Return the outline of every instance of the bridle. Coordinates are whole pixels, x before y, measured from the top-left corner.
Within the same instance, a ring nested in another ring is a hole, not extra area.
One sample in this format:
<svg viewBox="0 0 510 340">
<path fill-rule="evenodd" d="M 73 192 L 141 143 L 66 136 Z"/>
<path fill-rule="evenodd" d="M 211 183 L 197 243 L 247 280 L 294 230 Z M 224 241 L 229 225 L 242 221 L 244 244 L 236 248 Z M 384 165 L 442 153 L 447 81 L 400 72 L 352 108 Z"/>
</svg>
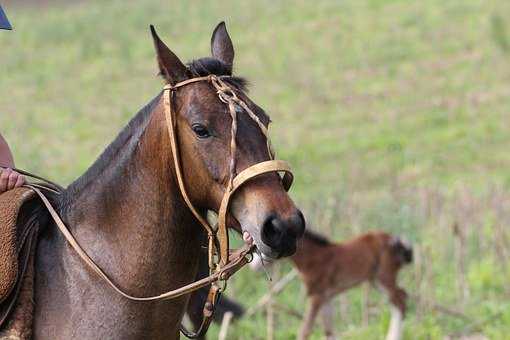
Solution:
<svg viewBox="0 0 510 340">
<path fill-rule="evenodd" d="M 198 77 L 183 81 L 174 85 L 168 84 L 163 89 L 165 115 L 179 187 L 182 195 L 188 207 L 206 231 L 208 236 L 208 262 L 211 276 L 229 264 L 229 241 L 226 221 L 230 200 L 235 191 L 249 180 L 262 174 L 273 172 L 283 172 L 282 183 L 286 191 L 290 188 L 293 178 L 290 167 L 286 162 L 279 160 L 274 160 L 274 154 L 272 150 L 266 126 L 262 123 L 258 117 L 223 79 L 230 77 L 228 76 L 219 77 L 215 75 L 211 75 L 203 77 Z M 221 101 L 227 105 L 232 120 L 231 131 L 229 177 L 228 183 L 218 211 L 218 219 L 217 228 L 212 227 L 207 220 L 200 215 L 191 202 L 187 194 L 182 177 L 181 164 L 176 139 L 176 126 L 175 111 L 173 105 L 173 98 L 176 91 L 180 88 L 190 84 L 204 81 L 208 82 L 212 85 Z M 236 105 L 240 106 L 249 117 L 255 122 L 266 139 L 268 153 L 270 160 L 254 164 L 236 175 L 236 155 L 237 116 Z M 213 318 L 215 305 L 220 294 L 226 287 L 220 288 L 216 281 L 211 287 L 203 311 L 203 320 L 196 333 L 190 332 L 181 324 L 181 333 L 190 338 L 198 338 L 205 334 Z"/>
<path fill-rule="evenodd" d="M 282 182 L 286 191 L 290 188 L 293 178 L 288 162 L 273 159 L 274 155 L 271 148 L 266 127 L 246 104 L 223 79 L 230 77 L 210 75 L 203 77 L 198 77 L 180 82 L 175 85 L 166 85 L 163 89 L 165 115 L 178 182 L 181 193 L 189 209 L 207 232 L 209 242 L 209 266 L 211 271 L 215 271 L 219 267 L 225 266 L 228 262 L 228 255 L 229 247 L 226 220 L 230 199 L 237 189 L 249 180 L 259 175 L 271 172 L 284 172 Z M 213 228 L 198 212 L 190 201 L 184 184 L 178 147 L 177 147 L 175 111 L 173 107 L 173 96 L 178 89 L 193 83 L 206 81 L 210 83 L 216 91 L 219 98 L 223 103 L 227 104 L 232 120 L 230 149 L 229 180 L 218 213 L 218 228 Z M 236 141 L 237 127 L 237 113 L 235 105 L 239 105 L 256 124 L 266 138 L 268 152 L 270 160 L 254 164 L 236 175 L 236 153 L 237 145 Z M 214 253 L 219 254 L 219 258 L 215 260 Z M 219 247 L 215 247 L 215 237 Z"/>
<path fill-rule="evenodd" d="M 203 321 L 198 331 L 194 333 L 188 331 L 181 325 L 181 332 L 188 337 L 193 338 L 199 337 L 205 334 L 212 320 L 216 303 L 221 292 L 225 289 L 228 278 L 250 261 L 249 255 L 254 249 L 253 245 L 246 245 L 229 254 L 229 243 L 227 226 L 226 222 L 230 200 L 235 192 L 248 181 L 260 175 L 273 172 L 283 172 L 282 183 L 285 190 L 289 189 L 294 179 L 287 161 L 275 160 L 270 144 L 266 127 L 246 104 L 225 81 L 230 76 L 224 76 L 208 75 L 210 76 L 192 78 L 173 85 L 169 84 L 163 87 L 163 101 L 166 123 L 170 139 L 173 161 L 180 192 L 188 208 L 206 231 L 208 238 L 208 259 L 210 275 L 204 278 L 177 289 L 154 296 L 142 297 L 133 296 L 120 289 L 89 256 L 82 248 L 67 227 L 42 191 L 49 190 L 55 193 L 61 192 L 61 188 L 53 183 L 24 171 L 19 171 L 26 175 L 53 184 L 50 188 L 36 184 L 27 184 L 40 198 L 46 207 L 57 226 L 70 245 L 84 262 L 91 269 L 118 293 L 128 299 L 135 301 L 156 301 L 173 299 L 192 292 L 210 284 L 211 286 L 203 311 L 204 315 Z M 196 209 L 189 198 L 184 184 L 176 131 L 177 124 L 173 105 L 175 92 L 183 87 L 196 82 L 207 82 L 212 85 L 221 101 L 227 105 L 232 119 L 230 151 L 229 180 L 219 208 L 217 227 L 213 227 Z M 268 151 L 270 160 L 255 164 L 236 174 L 236 150 L 237 116 L 236 105 L 240 106 L 244 111 L 257 125 L 266 138 Z"/>
</svg>

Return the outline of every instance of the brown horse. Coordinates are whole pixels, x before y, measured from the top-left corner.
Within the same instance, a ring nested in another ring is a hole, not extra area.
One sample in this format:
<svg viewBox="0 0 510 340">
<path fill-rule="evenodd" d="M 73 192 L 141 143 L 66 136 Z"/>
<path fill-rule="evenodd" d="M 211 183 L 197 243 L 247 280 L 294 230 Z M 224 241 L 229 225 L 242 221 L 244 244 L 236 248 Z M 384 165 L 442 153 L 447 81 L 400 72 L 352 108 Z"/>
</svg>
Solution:
<svg viewBox="0 0 510 340">
<path fill-rule="evenodd" d="M 324 330 L 328 339 L 334 339 L 332 318 L 333 314 L 332 298 L 337 295 L 366 281 L 375 285 L 387 295 L 392 307 L 392 319 L 387 336 L 387 340 L 395 340 L 400 338 L 401 334 L 402 319 L 405 315 L 407 293 L 397 285 L 397 275 L 402 266 L 412 261 L 412 249 L 404 240 L 381 231 L 366 233 L 346 242 L 338 243 L 333 243 L 321 235 L 307 230 L 298 245 L 297 251 L 290 259 L 299 272 L 302 280 L 307 290 L 308 304 L 298 339 L 303 340 L 308 338 L 312 330 L 317 314 L 321 312 L 323 319 Z M 262 265 L 260 258 L 256 257 L 251 264 L 251 268 L 258 269 Z"/>
<path fill-rule="evenodd" d="M 195 278 L 200 250 L 206 238 L 203 229 L 186 204 L 179 190 L 165 118 L 163 95 L 159 94 L 137 114 L 86 173 L 70 185 L 61 196 L 51 198 L 62 218 L 82 247 L 121 289 L 137 296 L 155 295 L 190 283 Z M 34 339 L 179 339 L 179 327 L 188 299 L 187 295 L 171 301 L 133 302 L 117 294 L 85 265 L 54 226 L 49 224 L 38 245 L 36 266 Z M 237 173 L 255 164 L 269 160 L 266 136 L 241 107 L 237 107 L 237 150 L 234 164 L 230 161 L 232 119 L 227 105 L 221 101 L 210 82 L 189 83 L 173 93 L 177 138 L 185 186 L 192 203 L 204 217 L 208 210 L 217 211 L 227 188 L 233 164 Z M 248 233 L 264 256 L 275 258 L 294 254 L 296 241 L 304 232 L 304 218 L 285 191 L 278 175 L 272 171 L 252 179 L 240 188 L 233 197 L 228 217 L 229 224 Z M 268 116 L 244 94 L 245 80 L 232 76 L 234 49 L 224 24 L 220 23 L 214 31 L 211 41 L 212 57 L 195 60 L 186 65 L 153 33 L 159 69 L 166 83 L 172 85 L 189 79 L 213 74 L 222 77 L 266 127 L 270 121 Z"/>
</svg>

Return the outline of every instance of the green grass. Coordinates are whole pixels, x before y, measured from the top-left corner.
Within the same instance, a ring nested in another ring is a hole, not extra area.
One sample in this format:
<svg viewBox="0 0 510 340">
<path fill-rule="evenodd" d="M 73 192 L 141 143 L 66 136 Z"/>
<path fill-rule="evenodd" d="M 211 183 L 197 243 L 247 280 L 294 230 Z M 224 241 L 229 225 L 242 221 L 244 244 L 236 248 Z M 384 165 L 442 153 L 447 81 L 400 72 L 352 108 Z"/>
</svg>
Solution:
<svg viewBox="0 0 510 340">
<path fill-rule="evenodd" d="M 297 179 L 291 193 L 314 225 L 338 240 L 375 227 L 402 234 L 415 242 L 420 261 L 402 273 L 402 284 L 413 294 L 422 297 L 411 301 L 405 331 L 408 339 L 440 339 L 478 333 L 492 339 L 504 339 L 510 331 L 509 247 L 510 127 L 510 67 L 508 18 L 510 7 L 505 1 L 388 1 L 238 1 L 206 2 L 150 1 L 92 1 L 39 6 L 6 4 L 6 9 L 16 31 L 0 33 L 1 88 L 0 105 L 0 128 L 15 149 L 17 165 L 67 184 L 84 171 L 135 112 L 161 90 L 148 24 L 155 23 L 161 36 L 183 60 L 208 55 L 211 30 L 220 21 L 225 19 L 236 47 L 236 70 L 252 81 L 251 97 L 272 115 L 271 135 L 279 157 L 292 162 Z M 370 292 L 369 324 L 362 324 L 361 289 L 348 292 L 349 313 L 343 320 L 337 319 L 337 329 L 344 339 L 381 339 L 388 325 L 388 307 L 377 292 Z M 247 305 L 255 303 L 268 287 L 262 275 L 244 271 L 234 278 L 229 293 Z M 265 339 L 265 316 L 261 314 L 233 325 L 229 338 Z M 281 303 L 303 311 L 304 294 L 297 281 L 276 299 Z M 276 339 L 294 337 L 300 321 L 281 312 L 277 317 Z M 457 221 L 465 237 L 467 259 L 461 272 L 455 256 L 455 239 L 451 226 Z M 439 311 L 432 304 L 444 305 L 463 312 L 465 319 Z M 465 281 L 470 294 L 463 296 L 458 290 L 459 281 Z M 212 327 L 213 339 L 219 329 Z M 313 338 L 321 338 L 318 328 Z"/>
</svg>

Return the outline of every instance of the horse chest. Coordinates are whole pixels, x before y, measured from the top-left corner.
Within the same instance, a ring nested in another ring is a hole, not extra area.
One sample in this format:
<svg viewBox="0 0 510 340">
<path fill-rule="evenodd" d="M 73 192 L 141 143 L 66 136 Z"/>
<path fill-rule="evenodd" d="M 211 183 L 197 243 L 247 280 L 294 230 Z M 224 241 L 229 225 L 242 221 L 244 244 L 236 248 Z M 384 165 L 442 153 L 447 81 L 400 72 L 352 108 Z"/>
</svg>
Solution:
<svg viewBox="0 0 510 340">
<path fill-rule="evenodd" d="M 130 301 L 115 292 L 86 267 L 83 263 L 67 246 L 62 240 L 49 237 L 40 241 L 38 252 L 40 259 L 37 266 L 36 305 L 36 312 L 34 328 L 34 339 L 179 339 L 178 331 L 187 301 L 187 296 L 171 301 L 149 302 L 138 302 Z M 196 264 L 191 250 L 196 242 L 190 242 L 188 250 L 181 252 L 181 260 L 173 258 L 162 249 L 155 248 L 158 252 L 152 255 L 160 261 L 156 263 L 148 263 L 150 256 L 139 257 L 140 262 L 132 264 L 119 260 L 108 272 L 112 278 L 126 290 L 140 296 L 153 295 L 176 288 L 194 279 Z M 159 269 L 146 275 L 142 272 L 149 271 L 153 264 Z"/>
</svg>

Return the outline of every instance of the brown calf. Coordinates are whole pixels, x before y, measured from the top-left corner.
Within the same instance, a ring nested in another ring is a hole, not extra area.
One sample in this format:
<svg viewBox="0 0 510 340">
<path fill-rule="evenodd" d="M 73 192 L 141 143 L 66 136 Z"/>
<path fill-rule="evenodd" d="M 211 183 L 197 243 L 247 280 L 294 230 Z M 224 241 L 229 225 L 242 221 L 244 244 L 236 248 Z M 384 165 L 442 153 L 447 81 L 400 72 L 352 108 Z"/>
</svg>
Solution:
<svg viewBox="0 0 510 340">
<path fill-rule="evenodd" d="M 329 340 L 334 338 L 332 321 L 333 309 L 331 302 L 333 297 L 365 281 L 371 282 L 384 292 L 393 306 L 392 311 L 392 319 L 386 340 L 395 340 L 400 338 L 401 332 L 402 320 L 406 310 L 406 292 L 397 285 L 397 275 L 402 266 L 412 261 L 412 248 L 398 237 L 379 231 L 366 233 L 346 242 L 334 243 L 322 236 L 307 230 L 298 245 L 297 252 L 290 258 L 298 270 L 307 291 L 308 299 L 308 304 L 298 339 L 303 340 L 308 338 L 312 330 L 317 315 L 321 312 L 326 335 Z"/>
</svg>

